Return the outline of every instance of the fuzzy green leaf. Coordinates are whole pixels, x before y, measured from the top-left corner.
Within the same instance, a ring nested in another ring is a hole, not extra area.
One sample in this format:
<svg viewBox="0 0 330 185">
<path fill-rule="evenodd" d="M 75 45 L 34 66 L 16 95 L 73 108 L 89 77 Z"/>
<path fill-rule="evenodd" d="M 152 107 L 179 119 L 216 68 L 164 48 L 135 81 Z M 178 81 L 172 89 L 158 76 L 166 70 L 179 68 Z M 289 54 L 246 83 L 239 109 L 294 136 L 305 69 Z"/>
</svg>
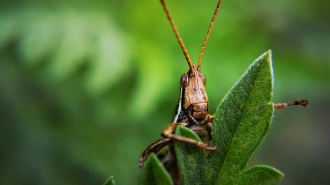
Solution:
<svg viewBox="0 0 330 185">
<path fill-rule="evenodd" d="M 155 155 L 156 154 L 151 154 L 146 161 L 145 161 L 143 170 L 140 176 L 139 183 L 141 185 L 171 185 L 172 183 L 171 179 L 169 175 L 163 165 L 158 159 Z"/>
<path fill-rule="evenodd" d="M 209 182 L 210 179 L 206 180 L 207 177 L 208 179 L 208 174 L 203 173 L 207 167 L 207 160 L 203 150 L 200 149 L 195 146 L 184 144 L 186 143 L 175 142 L 175 151 L 176 153 L 179 166 L 180 172 L 182 172 L 182 184 L 209 184 L 205 182 Z M 190 138 L 200 141 L 200 139 L 196 134 L 186 127 L 178 126 L 176 130 L 176 135 L 179 135 Z"/>
<path fill-rule="evenodd" d="M 257 165 L 259 166 L 255 166 L 249 169 L 244 171 L 242 175 L 240 177 L 240 184 L 249 184 L 268 185 L 275 185 L 279 184 L 284 175 L 281 172 L 274 168 L 268 166 L 262 165 Z"/>
<path fill-rule="evenodd" d="M 214 154 L 215 158 L 213 161 L 213 170 L 220 171 L 217 177 L 216 184 L 228 182 L 228 184 L 243 184 L 252 180 L 250 176 L 241 177 L 250 158 L 256 149 L 261 143 L 269 129 L 272 118 L 274 107 L 270 102 L 272 97 L 273 87 L 273 74 L 271 58 L 271 52 L 269 51 L 261 56 L 252 64 L 241 78 L 229 92 L 221 102 L 216 112 L 216 116 L 213 124 L 214 142 L 219 146 L 219 150 Z M 277 178 L 277 183 L 281 181 L 282 174 L 273 171 L 281 178 Z M 254 181 L 254 184 L 262 184 L 263 181 Z M 262 178 L 253 178 L 257 180 Z"/>
</svg>

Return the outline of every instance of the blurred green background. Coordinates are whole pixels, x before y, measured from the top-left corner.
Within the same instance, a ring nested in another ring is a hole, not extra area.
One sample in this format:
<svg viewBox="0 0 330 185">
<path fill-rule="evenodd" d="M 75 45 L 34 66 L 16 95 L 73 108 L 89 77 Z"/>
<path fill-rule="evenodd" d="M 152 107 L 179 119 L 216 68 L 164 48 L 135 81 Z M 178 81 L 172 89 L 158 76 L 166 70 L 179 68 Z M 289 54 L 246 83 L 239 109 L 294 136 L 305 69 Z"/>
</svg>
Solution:
<svg viewBox="0 0 330 185">
<path fill-rule="evenodd" d="M 79 185 L 102 184 L 110 175 L 114 175 L 117 184 L 136 184 L 139 176 L 138 157 L 150 143 L 160 137 L 160 132 L 171 120 L 179 95 L 179 78 L 188 68 L 179 46 L 158 0 L 129 1 L 125 0 L 66 1 L 36 0 L 15 1 L 3 0 L 0 5 L 0 109 L 1 121 L 0 130 L 1 164 L 0 184 L 18 184 L 53 185 L 58 184 Z M 330 2 L 326 0 L 315 1 L 311 0 L 272 1 L 262 0 L 248 1 L 244 0 L 228 1 L 224 0 L 203 58 L 203 71 L 208 80 L 207 85 L 211 113 L 213 113 L 221 99 L 251 63 L 265 51 L 272 48 L 275 74 L 275 89 L 273 102 L 283 102 L 298 99 L 307 99 L 311 102 L 306 109 L 299 107 L 276 111 L 270 131 L 265 140 L 251 160 L 251 165 L 262 164 L 274 166 L 285 174 L 282 185 L 330 184 L 330 120 L 329 116 L 330 100 Z M 168 0 L 168 5 L 193 61 L 197 61 L 200 48 L 218 0 Z"/>
</svg>

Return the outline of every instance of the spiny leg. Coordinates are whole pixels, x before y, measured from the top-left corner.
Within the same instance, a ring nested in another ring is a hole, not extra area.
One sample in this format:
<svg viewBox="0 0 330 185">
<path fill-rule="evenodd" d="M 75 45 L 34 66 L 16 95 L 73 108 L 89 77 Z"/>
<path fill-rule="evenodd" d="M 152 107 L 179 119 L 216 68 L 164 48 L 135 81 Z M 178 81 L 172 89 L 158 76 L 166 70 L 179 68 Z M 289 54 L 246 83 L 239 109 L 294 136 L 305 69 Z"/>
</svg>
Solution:
<svg viewBox="0 0 330 185">
<path fill-rule="evenodd" d="M 275 103 L 274 105 L 274 109 L 284 109 L 290 106 L 302 106 L 306 107 L 308 104 L 308 100 L 301 99 L 303 100 L 297 100 L 284 103 Z"/>
<path fill-rule="evenodd" d="M 184 137 L 175 135 L 174 134 L 175 131 L 177 126 L 181 124 L 178 123 L 173 123 L 169 125 L 162 131 L 161 135 L 165 138 L 169 138 L 176 141 L 193 145 L 202 149 L 204 149 L 210 151 L 216 151 L 218 146 L 210 147 L 206 144 L 202 143 L 204 142 L 196 141 L 196 140 Z"/>
<path fill-rule="evenodd" d="M 171 140 L 170 138 L 162 138 L 160 139 L 159 139 L 154 142 L 149 146 L 147 148 L 141 155 L 139 159 L 139 164 L 140 168 L 142 168 L 144 164 L 144 162 L 148 157 L 151 153 L 156 153 L 161 150 L 161 149 L 167 145 L 168 145 Z"/>
</svg>

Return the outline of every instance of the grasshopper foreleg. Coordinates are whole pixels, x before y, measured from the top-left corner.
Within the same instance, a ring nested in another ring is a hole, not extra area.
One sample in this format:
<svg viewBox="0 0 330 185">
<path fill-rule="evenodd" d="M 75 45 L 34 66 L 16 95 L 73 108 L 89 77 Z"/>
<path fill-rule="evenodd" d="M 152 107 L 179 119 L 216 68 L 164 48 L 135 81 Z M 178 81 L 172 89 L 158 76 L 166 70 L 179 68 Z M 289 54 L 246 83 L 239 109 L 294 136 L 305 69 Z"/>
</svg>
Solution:
<svg viewBox="0 0 330 185">
<path fill-rule="evenodd" d="M 215 151 L 217 150 L 217 146 L 211 147 L 204 143 L 196 140 L 180 136 L 178 136 L 174 134 L 177 126 L 182 124 L 178 123 L 173 123 L 164 128 L 166 129 L 164 129 L 161 134 L 164 138 L 169 138 L 172 140 L 193 145 L 202 149 L 204 149 L 208 151 Z"/>
</svg>

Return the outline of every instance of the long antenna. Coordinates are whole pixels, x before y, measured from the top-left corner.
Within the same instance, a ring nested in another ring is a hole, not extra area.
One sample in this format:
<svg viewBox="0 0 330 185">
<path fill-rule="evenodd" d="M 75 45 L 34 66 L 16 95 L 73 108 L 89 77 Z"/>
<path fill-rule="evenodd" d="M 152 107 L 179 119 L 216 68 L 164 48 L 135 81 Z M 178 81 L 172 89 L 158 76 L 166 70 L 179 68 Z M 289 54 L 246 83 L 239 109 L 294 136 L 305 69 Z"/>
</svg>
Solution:
<svg viewBox="0 0 330 185">
<path fill-rule="evenodd" d="M 172 27 L 176 37 L 180 45 L 184 55 L 186 59 L 190 69 L 193 65 L 190 57 L 181 37 L 175 24 L 174 21 L 171 16 L 167 6 L 166 7 L 165 0 L 160 0 L 165 12 L 170 23 Z"/>
<path fill-rule="evenodd" d="M 198 68 L 200 69 L 201 67 L 202 59 L 205 49 L 206 46 L 212 30 L 214 23 L 216 19 L 216 17 L 218 13 L 220 6 L 222 2 L 222 0 L 219 0 L 216 8 L 212 18 L 211 22 L 207 31 L 207 33 L 202 46 L 199 57 L 198 62 Z"/>
</svg>

